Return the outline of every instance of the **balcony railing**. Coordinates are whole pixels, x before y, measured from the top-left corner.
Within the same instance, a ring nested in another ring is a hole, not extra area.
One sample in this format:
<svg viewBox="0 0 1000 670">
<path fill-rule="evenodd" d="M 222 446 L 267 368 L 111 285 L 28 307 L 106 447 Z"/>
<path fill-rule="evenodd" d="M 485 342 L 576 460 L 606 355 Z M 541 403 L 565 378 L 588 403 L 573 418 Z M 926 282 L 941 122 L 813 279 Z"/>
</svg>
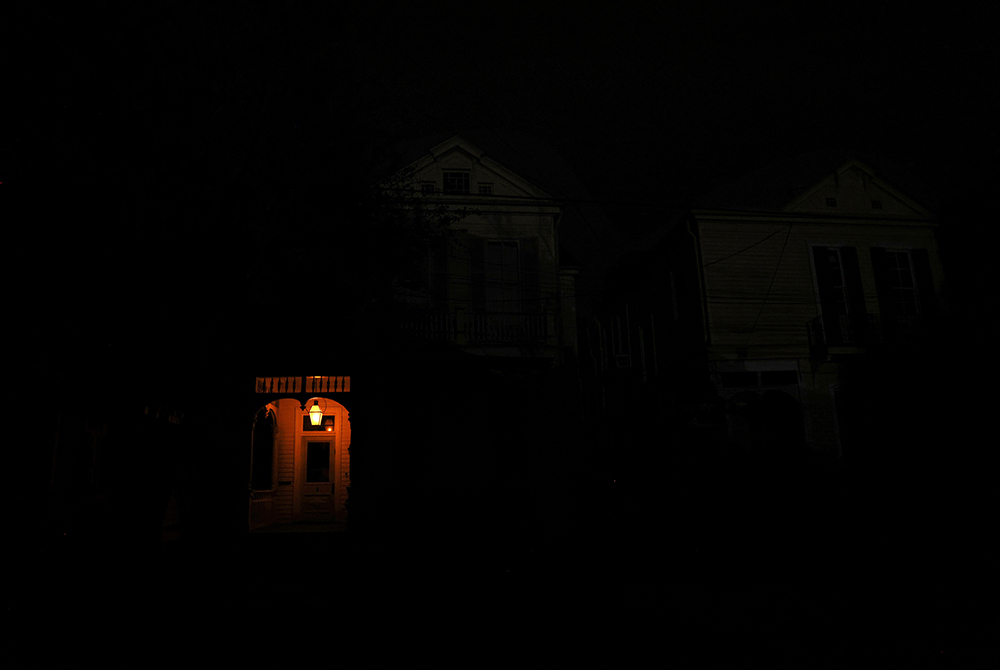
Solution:
<svg viewBox="0 0 1000 670">
<path fill-rule="evenodd" d="M 529 344 L 533 345 L 556 344 L 556 317 L 549 313 L 536 314 L 516 313 L 467 313 L 463 311 L 416 312 L 403 319 L 400 327 L 404 338 L 412 341 L 447 342 L 458 344 Z"/>
<path fill-rule="evenodd" d="M 401 323 L 401 326 L 405 339 L 412 340 L 434 342 L 454 342 L 458 331 L 456 312 L 426 312 L 407 316 Z"/>
<path fill-rule="evenodd" d="M 547 340 L 549 335 L 547 314 L 534 314 L 512 313 L 510 314 L 472 314 L 469 323 L 469 340 L 473 343 L 519 343 L 544 344 Z"/>
<path fill-rule="evenodd" d="M 333 377 L 327 376 L 298 376 L 296 377 L 256 377 L 255 393 L 274 394 L 318 393 L 329 392 L 350 392 L 350 376 Z"/>
</svg>

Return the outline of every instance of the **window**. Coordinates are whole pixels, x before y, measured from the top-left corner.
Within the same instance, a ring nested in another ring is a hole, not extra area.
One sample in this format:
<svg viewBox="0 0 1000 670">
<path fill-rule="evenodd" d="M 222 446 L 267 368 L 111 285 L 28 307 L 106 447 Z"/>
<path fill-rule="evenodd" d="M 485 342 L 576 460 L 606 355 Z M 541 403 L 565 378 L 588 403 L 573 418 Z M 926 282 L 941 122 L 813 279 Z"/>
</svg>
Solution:
<svg viewBox="0 0 1000 670">
<path fill-rule="evenodd" d="M 432 183 L 422 183 L 421 186 L 421 193 L 425 195 L 432 194 L 435 192 L 435 185 Z"/>
<path fill-rule="evenodd" d="M 520 267 L 519 259 L 520 253 L 518 241 L 487 241 L 485 247 L 485 266 L 484 270 L 486 287 L 486 307 L 488 312 L 520 312 Z"/>
<path fill-rule="evenodd" d="M 479 183 L 478 190 L 479 194 L 484 195 L 493 195 L 493 183 Z"/>
<path fill-rule="evenodd" d="M 920 313 L 920 297 L 918 291 L 918 284 L 911 252 L 906 250 L 888 250 L 880 248 L 873 248 L 872 253 L 879 294 L 880 309 L 884 314 L 903 317 L 914 316 Z"/>
<path fill-rule="evenodd" d="M 847 314 L 849 310 L 848 305 L 847 291 L 841 254 L 838 248 L 830 247 L 816 253 L 817 273 L 824 281 L 825 286 L 821 286 L 821 294 L 825 293 L 825 299 L 822 304 L 824 316 L 837 316 Z"/>
<path fill-rule="evenodd" d="M 826 206 L 829 207 L 837 207 L 837 202 L 836 198 L 832 197 L 827 197 L 826 200 Z"/>
<path fill-rule="evenodd" d="M 871 201 L 871 205 L 872 209 L 882 209 L 882 205 L 881 200 L 873 199 Z"/>
<path fill-rule="evenodd" d="M 850 246 L 813 246 L 813 261 L 819 295 L 822 335 L 828 345 L 855 345 L 866 336 L 868 318 L 856 249 Z"/>
<path fill-rule="evenodd" d="M 312 424 L 309 416 L 303 416 L 303 424 L 302 428 L 303 432 L 333 432 L 335 417 L 334 415 L 323 415 L 320 425 L 314 426 Z"/>
<path fill-rule="evenodd" d="M 470 193 L 470 173 L 467 171 L 445 171 L 443 174 L 443 192 L 446 194 L 466 194 Z"/>
<path fill-rule="evenodd" d="M 330 442 L 308 442 L 306 456 L 306 482 L 311 483 L 330 482 Z"/>
<path fill-rule="evenodd" d="M 882 247 L 872 247 L 871 258 L 878 298 L 880 331 L 885 340 L 900 342 L 919 338 L 926 319 L 935 314 L 937 308 L 933 278 L 928 251 L 924 249 L 889 249 Z"/>
</svg>

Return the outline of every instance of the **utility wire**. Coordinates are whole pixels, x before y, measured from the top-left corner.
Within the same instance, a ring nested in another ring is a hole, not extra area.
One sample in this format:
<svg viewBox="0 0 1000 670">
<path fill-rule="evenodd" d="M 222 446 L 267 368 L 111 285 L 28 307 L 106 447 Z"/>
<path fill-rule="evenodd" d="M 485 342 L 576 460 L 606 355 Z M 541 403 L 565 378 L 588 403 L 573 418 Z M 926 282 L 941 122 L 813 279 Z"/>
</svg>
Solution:
<svg viewBox="0 0 1000 670">
<path fill-rule="evenodd" d="M 744 347 L 748 346 L 749 341 L 755 329 L 765 306 L 782 260 L 784 251 L 792 228 L 791 223 L 787 227 L 786 236 L 783 243 L 776 266 L 766 293 L 763 300 L 759 311 L 744 343 Z"/>
<path fill-rule="evenodd" d="M 780 229 L 747 247 L 725 257 L 706 263 L 701 266 L 703 268 L 722 262 L 740 254 L 760 244 L 781 232 L 781 231 L 786 229 L 790 232 L 792 224 L 787 224 L 789 225 Z M 785 242 L 787 243 L 788 236 L 786 234 Z M 784 244 L 782 250 L 784 249 Z"/>
</svg>

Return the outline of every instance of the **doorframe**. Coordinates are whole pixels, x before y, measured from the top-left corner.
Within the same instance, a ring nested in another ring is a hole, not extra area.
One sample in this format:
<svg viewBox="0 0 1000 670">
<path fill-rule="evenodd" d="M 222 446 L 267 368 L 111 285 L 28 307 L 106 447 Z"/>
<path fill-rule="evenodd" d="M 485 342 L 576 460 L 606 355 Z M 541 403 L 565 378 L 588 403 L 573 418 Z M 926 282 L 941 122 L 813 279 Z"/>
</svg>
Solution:
<svg viewBox="0 0 1000 670">
<path fill-rule="evenodd" d="M 292 517 L 293 521 L 306 521 L 303 517 L 303 509 L 304 489 L 306 485 L 306 443 L 311 442 L 327 442 L 331 443 L 330 456 L 331 513 L 335 521 L 340 521 L 337 506 L 337 499 L 341 467 L 342 417 L 343 412 L 338 409 L 334 414 L 334 430 L 332 434 L 324 432 L 309 432 L 302 430 L 300 420 L 297 421 L 295 429 L 296 437 L 295 447 L 293 495 L 293 506 Z"/>
</svg>

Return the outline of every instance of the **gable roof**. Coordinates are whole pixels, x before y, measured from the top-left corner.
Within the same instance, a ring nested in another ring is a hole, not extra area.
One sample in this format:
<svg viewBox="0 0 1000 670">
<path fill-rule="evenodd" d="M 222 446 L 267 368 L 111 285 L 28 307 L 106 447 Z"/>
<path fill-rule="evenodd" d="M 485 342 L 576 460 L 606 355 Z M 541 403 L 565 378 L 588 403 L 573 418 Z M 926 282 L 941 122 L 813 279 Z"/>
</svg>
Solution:
<svg viewBox="0 0 1000 670">
<path fill-rule="evenodd" d="M 893 198 L 912 211 L 923 216 L 931 216 L 928 207 L 933 208 L 936 204 L 929 191 L 904 169 L 881 157 L 861 157 L 850 152 L 834 150 L 800 155 L 764 166 L 708 192 L 694 202 L 691 209 L 715 209 L 761 211 L 805 211 L 810 205 L 808 198 L 822 190 L 825 183 L 838 185 L 840 176 L 849 172 L 864 173 L 866 183 L 874 183 L 881 193 Z M 919 193 L 923 203 L 915 200 L 911 193 Z"/>
<path fill-rule="evenodd" d="M 459 168 L 468 168 L 475 164 L 488 175 L 503 182 L 508 195 L 513 195 L 542 200 L 549 200 L 551 196 L 533 183 L 488 155 L 476 145 L 459 135 L 452 136 L 432 147 L 409 165 L 416 170 L 418 180 L 422 173 L 434 166 L 444 170 Z"/>
<path fill-rule="evenodd" d="M 394 144 L 392 165 L 386 164 L 383 175 L 412 164 L 454 141 L 460 146 L 474 147 L 495 164 L 509 171 L 551 198 L 561 209 L 561 218 L 558 225 L 560 255 L 565 263 L 580 266 L 580 274 L 577 278 L 578 310 L 588 296 L 598 296 L 602 290 L 604 273 L 625 253 L 627 243 L 618 229 L 612 224 L 604 210 L 597 205 L 571 166 L 543 139 L 510 129 L 494 129 L 474 127 L 416 137 Z"/>
</svg>

